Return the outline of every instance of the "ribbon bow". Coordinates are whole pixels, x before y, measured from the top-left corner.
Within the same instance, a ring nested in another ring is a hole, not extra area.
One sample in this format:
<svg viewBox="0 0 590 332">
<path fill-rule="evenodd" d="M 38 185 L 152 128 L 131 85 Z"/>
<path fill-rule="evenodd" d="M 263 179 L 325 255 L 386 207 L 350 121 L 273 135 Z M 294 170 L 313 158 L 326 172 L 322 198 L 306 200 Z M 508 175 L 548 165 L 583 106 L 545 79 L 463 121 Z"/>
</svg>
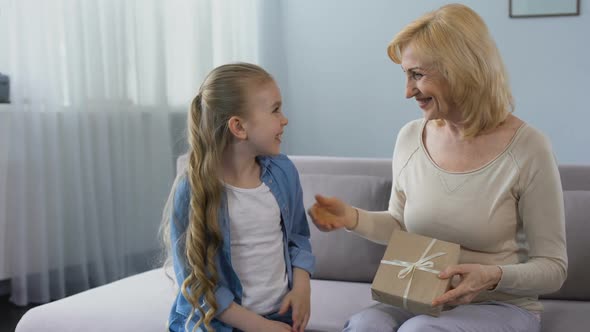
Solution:
<svg viewBox="0 0 590 332">
<path fill-rule="evenodd" d="M 391 265 L 405 267 L 397 275 L 398 279 L 403 279 L 410 274 L 410 278 L 406 287 L 403 298 L 403 305 L 404 309 L 408 309 L 407 306 L 407 299 L 411 285 L 413 279 L 414 273 L 417 269 L 435 274 L 441 273 L 437 270 L 431 269 L 435 264 L 430 260 L 446 254 L 445 252 L 439 252 L 426 257 L 425 256 L 430 250 L 436 241 L 436 239 L 433 239 L 423 253 L 419 260 L 413 263 L 404 261 L 396 260 L 381 260 L 381 263 Z"/>
</svg>

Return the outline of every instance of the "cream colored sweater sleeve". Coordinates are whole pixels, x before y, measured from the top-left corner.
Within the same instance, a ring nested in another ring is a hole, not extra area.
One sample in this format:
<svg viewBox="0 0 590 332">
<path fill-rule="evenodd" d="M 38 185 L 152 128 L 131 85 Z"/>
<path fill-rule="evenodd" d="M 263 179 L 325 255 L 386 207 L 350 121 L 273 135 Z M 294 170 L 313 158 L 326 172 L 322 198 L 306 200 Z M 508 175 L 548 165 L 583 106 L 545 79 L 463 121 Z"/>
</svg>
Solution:
<svg viewBox="0 0 590 332">
<path fill-rule="evenodd" d="M 517 264 L 499 266 L 504 271 L 501 279 L 495 290 L 518 295 L 539 295 L 553 292 L 558 290 L 566 279 L 567 271 L 567 260 L 565 230 L 565 219 L 562 188 L 557 163 L 555 159 L 549 142 L 546 137 L 536 130 L 531 130 L 526 140 L 530 144 L 518 146 L 511 152 L 519 167 L 520 177 L 519 185 L 521 194 L 518 205 L 518 210 L 528 245 L 528 261 Z"/>
<path fill-rule="evenodd" d="M 380 244 L 387 245 L 394 230 L 402 228 L 399 222 L 387 211 L 373 212 L 363 210 L 357 208 L 359 215 L 358 223 L 356 228 L 352 230 L 359 235 L 367 239 Z"/>
</svg>

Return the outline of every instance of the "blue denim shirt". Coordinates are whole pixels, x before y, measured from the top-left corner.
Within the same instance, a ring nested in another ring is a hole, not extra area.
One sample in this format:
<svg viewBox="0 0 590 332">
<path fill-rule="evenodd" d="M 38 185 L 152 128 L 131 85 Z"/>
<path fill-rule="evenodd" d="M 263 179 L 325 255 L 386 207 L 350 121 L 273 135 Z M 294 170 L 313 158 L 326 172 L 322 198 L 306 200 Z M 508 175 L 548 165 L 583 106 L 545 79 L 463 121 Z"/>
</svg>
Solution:
<svg viewBox="0 0 590 332">
<path fill-rule="evenodd" d="M 289 289 L 293 284 L 293 267 L 301 268 L 312 274 L 314 269 L 315 259 L 311 252 L 310 233 L 303 204 L 302 191 L 297 170 L 290 159 L 284 155 L 268 157 L 258 157 L 257 159 L 261 167 L 261 180 L 269 187 L 277 202 L 280 209 L 283 238 L 284 255 L 287 271 Z M 231 264 L 230 222 L 225 195 L 219 211 L 218 221 L 222 235 L 222 245 L 216 256 L 216 261 L 219 278 L 219 282 L 215 292 L 218 307 L 217 315 L 226 310 L 233 301 L 241 305 L 242 293 L 242 287 L 240 281 Z M 171 218 L 171 242 L 174 248 L 173 253 L 173 262 L 177 283 L 181 286 L 188 274 L 188 268 L 183 259 L 184 247 L 177 244 L 181 236 L 187 228 L 190 197 L 190 185 L 185 177 L 178 182 L 174 198 L 174 206 Z M 180 291 L 173 304 L 169 319 L 169 331 L 185 331 L 185 323 L 193 308 Z M 232 331 L 232 327 L 214 318 L 212 326 L 218 332 Z M 199 318 L 199 311 L 197 309 L 188 326 L 190 332 Z"/>
</svg>

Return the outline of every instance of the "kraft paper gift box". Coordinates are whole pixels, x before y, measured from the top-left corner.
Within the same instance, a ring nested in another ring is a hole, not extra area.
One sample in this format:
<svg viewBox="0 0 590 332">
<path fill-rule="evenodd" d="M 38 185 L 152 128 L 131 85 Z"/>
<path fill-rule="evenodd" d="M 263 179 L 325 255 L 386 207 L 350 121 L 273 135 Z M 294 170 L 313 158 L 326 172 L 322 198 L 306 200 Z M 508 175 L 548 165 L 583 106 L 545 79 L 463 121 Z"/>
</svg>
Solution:
<svg viewBox="0 0 590 332">
<path fill-rule="evenodd" d="M 372 298 L 377 301 L 403 308 L 415 314 L 426 314 L 437 317 L 442 310 L 442 306 L 432 307 L 431 303 L 437 297 L 441 295 L 449 289 L 451 279 L 439 279 L 437 274 L 449 265 L 458 264 L 460 247 L 458 244 L 442 241 L 419 235 L 402 231 L 394 231 L 388 245 L 371 287 Z"/>
</svg>

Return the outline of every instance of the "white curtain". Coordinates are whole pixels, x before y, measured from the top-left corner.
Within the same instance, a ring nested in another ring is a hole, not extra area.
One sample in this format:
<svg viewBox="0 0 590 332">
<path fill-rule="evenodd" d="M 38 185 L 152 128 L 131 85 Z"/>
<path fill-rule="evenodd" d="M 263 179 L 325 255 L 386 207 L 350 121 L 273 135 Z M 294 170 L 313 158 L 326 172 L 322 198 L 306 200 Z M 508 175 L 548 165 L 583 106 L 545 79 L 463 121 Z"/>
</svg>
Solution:
<svg viewBox="0 0 590 332">
<path fill-rule="evenodd" d="M 206 73 L 219 64 L 235 61 L 258 62 L 261 1 L 249 0 L 0 0 L 0 71 L 11 78 L 11 104 L 0 106 L 0 272 L 11 279 L 11 301 L 19 305 L 48 302 L 156 266 L 160 246 L 157 232 L 163 207 L 174 173 L 172 149 L 170 117 L 176 109 L 184 112 Z"/>
</svg>

